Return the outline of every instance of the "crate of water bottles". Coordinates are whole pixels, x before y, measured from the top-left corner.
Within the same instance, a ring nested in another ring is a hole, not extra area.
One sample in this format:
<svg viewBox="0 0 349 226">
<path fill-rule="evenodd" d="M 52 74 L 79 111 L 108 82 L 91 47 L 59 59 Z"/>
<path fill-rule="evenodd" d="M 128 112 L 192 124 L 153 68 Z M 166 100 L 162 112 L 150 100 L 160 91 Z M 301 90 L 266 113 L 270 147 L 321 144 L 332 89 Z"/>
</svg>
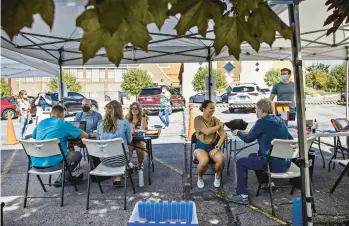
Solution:
<svg viewBox="0 0 349 226">
<path fill-rule="evenodd" d="M 198 226 L 198 222 L 195 203 L 192 201 L 138 201 L 136 204 L 131 216 L 128 222 L 128 226 L 144 226 L 148 225 L 155 226 L 164 226 L 183 225 Z"/>
</svg>

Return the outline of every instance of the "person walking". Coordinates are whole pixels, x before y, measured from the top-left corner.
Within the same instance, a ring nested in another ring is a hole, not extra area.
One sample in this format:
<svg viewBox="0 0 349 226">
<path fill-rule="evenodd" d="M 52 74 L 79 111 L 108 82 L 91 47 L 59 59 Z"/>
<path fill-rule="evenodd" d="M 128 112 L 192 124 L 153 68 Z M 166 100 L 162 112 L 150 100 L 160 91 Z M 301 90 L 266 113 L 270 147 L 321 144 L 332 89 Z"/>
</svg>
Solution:
<svg viewBox="0 0 349 226">
<path fill-rule="evenodd" d="M 170 101 L 171 95 L 169 91 L 168 91 L 166 87 L 162 87 L 162 91 L 161 95 L 160 100 L 161 109 L 159 111 L 159 115 L 158 115 L 160 119 L 164 125 L 163 129 L 165 129 L 169 128 L 170 124 L 170 116 L 169 116 L 171 105 Z"/>
<path fill-rule="evenodd" d="M 27 98 L 27 93 L 25 90 L 21 90 L 18 95 L 17 100 L 17 107 L 19 110 L 20 131 L 20 137 L 21 139 L 25 139 L 25 136 L 29 122 L 33 119 L 32 118 L 30 111 L 31 108 L 30 103 Z"/>
<path fill-rule="evenodd" d="M 272 102 L 276 95 L 278 101 L 287 101 L 291 102 L 290 105 L 289 121 L 294 121 L 296 117 L 295 98 L 295 86 L 294 82 L 291 81 L 291 70 L 287 68 L 283 68 L 282 70 L 281 68 L 281 82 L 277 83 L 273 87 L 269 98 Z"/>
</svg>

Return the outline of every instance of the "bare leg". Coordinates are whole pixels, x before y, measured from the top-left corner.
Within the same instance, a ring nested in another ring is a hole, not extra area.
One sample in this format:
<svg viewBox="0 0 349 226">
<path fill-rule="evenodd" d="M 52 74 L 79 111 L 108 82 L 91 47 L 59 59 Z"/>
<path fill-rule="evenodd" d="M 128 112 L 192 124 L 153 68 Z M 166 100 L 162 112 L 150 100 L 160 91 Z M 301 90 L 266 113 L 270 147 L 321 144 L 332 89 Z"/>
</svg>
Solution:
<svg viewBox="0 0 349 226">
<path fill-rule="evenodd" d="M 209 156 L 207 152 L 205 150 L 201 149 L 196 149 L 194 153 L 195 157 L 199 162 L 198 167 L 197 165 L 198 173 L 199 178 L 202 178 L 204 173 L 205 173 L 208 167 L 209 160 Z"/>
<path fill-rule="evenodd" d="M 137 142 L 136 145 L 137 147 L 141 147 L 137 149 L 137 153 L 138 165 L 138 169 L 140 169 L 143 163 L 146 153 L 144 150 L 146 150 L 146 143 L 141 141 L 139 142 Z"/>
<path fill-rule="evenodd" d="M 221 178 L 222 173 L 224 166 L 224 156 L 222 152 L 215 149 L 211 151 L 210 150 L 209 156 L 210 154 L 210 158 L 215 162 L 215 167 L 216 171 L 217 179 Z"/>
</svg>

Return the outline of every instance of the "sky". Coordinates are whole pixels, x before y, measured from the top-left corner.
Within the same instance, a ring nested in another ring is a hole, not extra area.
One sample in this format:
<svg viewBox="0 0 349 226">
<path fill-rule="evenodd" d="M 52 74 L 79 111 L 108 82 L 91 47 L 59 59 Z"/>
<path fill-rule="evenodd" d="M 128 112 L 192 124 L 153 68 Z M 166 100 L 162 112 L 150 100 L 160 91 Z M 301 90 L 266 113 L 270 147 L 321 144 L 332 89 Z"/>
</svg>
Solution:
<svg viewBox="0 0 349 226">
<path fill-rule="evenodd" d="M 331 68 L 337 65 L 344 63 L 344 61 L 338 60 L 329 60 L 325 61 L 304 61 L 305 67 L 307 67 L 313 64 L 321 63 L 325 64 L 330 65 L 330 69 Z"/>
</svg>

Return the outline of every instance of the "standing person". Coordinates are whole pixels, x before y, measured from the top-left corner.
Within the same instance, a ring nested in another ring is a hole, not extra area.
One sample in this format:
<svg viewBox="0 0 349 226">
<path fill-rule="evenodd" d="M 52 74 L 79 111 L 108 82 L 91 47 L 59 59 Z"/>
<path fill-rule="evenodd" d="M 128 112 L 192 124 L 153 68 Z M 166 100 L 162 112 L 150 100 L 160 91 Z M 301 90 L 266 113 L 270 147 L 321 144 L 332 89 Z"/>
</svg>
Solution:
<svg viewBox="0 0 349 226">
<path fill-rule="evenodd" d="M 134 129 L 141 130 L 146 130 L 148 127 L 148 118 L 146 114 L 143 111 L 140 104 L 136 102 L 135 102 L 130 105 L 129 112 L 127 116 L 128 121 L 132 125 Z M 133 155 L 133 152 L 136 148 L 137 150 L 138 165 L 138 169 L 141 169 L 145 157 L 146 143 L 142 141 L 133 140 L 131 144 L 129 146 L 129 160 L 131 160 Z"/>
<path fill-rule="evenodd" d="M 21 139 L 25 139 L 25 136 L 29 122 L 32 118 L 30 111 L 31 107 L 30 103 L 27 98 L 27 93 L 25 90 L 21 90 L 18 95 L 17 100 L 17 104 L 19 109 L 20 115 L 20 135 Z"/>
<path fill-rule="evenodd" d="M 171 106 L 170 100 L 171 96 L 170 92 L 168 91 L 166 87 L 162 87 L 162 91 L 160 100 L 160 104 L 162 109 L 159 110 L 159 117 L 161 121 L 162 121 L 164 125 L 163 129 L 165 129 L 169 128 L 170 124 L 170 118 L 169 114 Z"/>
<path fill-rule="evenodd" d="M 281 82 L 277 83 L 273 87 L 269 98 L 272 102 L 276 95 L 277 97 L 277 101 L 291 101 L 290 106 L 289 121 L 294 121 L 296 117 L 295 98 L 295 86 L 294 82 L 291 81 L 291 70 L 287 68 L 283 68 L 282 70 L 281 68 Z"/>
<path fill-rule="evenodd" d="M 225 141 L 226 137 L 226 133 L 224 131 L 219 119 L 213 116 L 215 110 L 215 106 L 213 102 L 209 100 L 205 100 L 200 107 L 200 111 L 203 112 L 202 116 L 197 116 L 194 120 L 194 127 L 196 132 L 197 140 L 195 147 L 194 156 L 199 162 L 197 167 L 198 171 L 198 180 L 197 185 L 199 189 L 204 187 L 203 175 L 207 169 L 210 160 L 214 162 L 216 171 L 214 183 L 214 187 L 220 187 L 222 173 L 224 166 L 224 156 L 221 150 L 221 147 Z"/>
<path fill-rule="evenodd" d="M 252 129 L 247 134 L 244 131 L 234 130 L 233 135 L 237 136 L 246 143 L 251 143 L 256 140 L 258 140 L 259 148 L 258 153 L 252 153 L 247 157 L 243 157 L 238 160 L 236 165 L 237 171 L 237 186 L 236 191 L 237 195 L 228 197 L 227 201 L 245 205 L 249 203 L 247 185 L 247 180 L 248 170 L 264 170 L 267 163 L 272 140 L 279 139 L 292 140 L 293 138 L 289 132 L 287 127 L 282 119 L 273 115 L 273 102 L 266 98 L 259 100 L 256 104 L 256 115 L 258 119 Z M 282 173 L 288 170 L 291 164 L 291 160 L 273 157 L 271 160 L 271 170 L 275 173 Z"/>
<path fill-rule="evenodd" d="M 99 123 L 102 119 L 102 115 L 98 112 L 94 111 L 91 107 L 91 102 L 89 99 L 85 98 L 82 102 L 82 112 L 77 113 L 74 118 L 74 121 L 86 121 L 86 131 L 88 134 L 93 132 L 93 131 L 97 129 L 98 122 Z"/>
<path fill-rule="evenodd" d="M 53 103 L 51 97 L 48 95 L 46 95 L 46 90 L 43 89 L 38 95 L 38 96 L 35 101 L 36 109 L 37 125 L 42 119 L 39 118 L 43 115 L 43 113 L 47 107 L 52 107 Z"/>
<path fill-rule="evenodd" d="M 117 138 L 122 138 L 124 141 L 124 146 L 127 155 L 128 152 L 128 145 L 132 140 L 132 134 L 131 127 L 128 121 L 123 119 L 123 111 L 122 106 L 119 102 L 114 100 L 108 103 L 105 107 L 105 112 L 104 119 L 98 124 L 97 129 L 97 140 L 107 140 Z M 102 164 L 108 167 L 117 167 L 124 166 L 127 160 L 123 154 L 118 156 L 113 157 L 101 158 Z M 116 176 L 115 181 L 112 183 L 115 185 L 121 185 L 121 176 Z"/>
</svg>

